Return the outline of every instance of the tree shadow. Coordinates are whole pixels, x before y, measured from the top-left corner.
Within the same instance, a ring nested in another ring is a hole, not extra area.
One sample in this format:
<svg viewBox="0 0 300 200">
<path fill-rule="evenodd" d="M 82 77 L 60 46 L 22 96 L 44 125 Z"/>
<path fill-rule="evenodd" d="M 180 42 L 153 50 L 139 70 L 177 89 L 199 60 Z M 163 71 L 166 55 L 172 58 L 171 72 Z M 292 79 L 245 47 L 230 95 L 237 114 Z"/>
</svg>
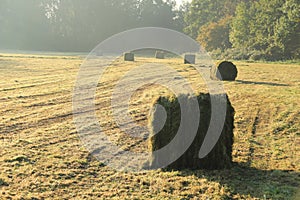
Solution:
<svg viewBox="0 0 300 200">
<path fill-rule="evenodd" d="M 240 195 L 248 197 L 266 199 L 292 199 L 296 197 L 296 193 L 300 186 L 300 173 L 296 171 L 288 170 L 263 170 L 247 166 L 247 163 L 234 163 L 232 169 L 220 170 L 185 170 L 179 171 L 179 176 L 195 176 L 199 178 L 205 178 L 210 181 L 219 182 L 220 184 L 229 188 L 231 194 L 227 197 L 230 199 L 234 198 L 234 195 Z"/>
<path fill-rule="evenodd" d="M 240 80 L 236 80 L 237 83 L 244 84 L 260 85 L 276 86 L 290 86 L 287 84 L 274 83 L 270 82 L 260 82 L 248 81 Z"/>
</svg>

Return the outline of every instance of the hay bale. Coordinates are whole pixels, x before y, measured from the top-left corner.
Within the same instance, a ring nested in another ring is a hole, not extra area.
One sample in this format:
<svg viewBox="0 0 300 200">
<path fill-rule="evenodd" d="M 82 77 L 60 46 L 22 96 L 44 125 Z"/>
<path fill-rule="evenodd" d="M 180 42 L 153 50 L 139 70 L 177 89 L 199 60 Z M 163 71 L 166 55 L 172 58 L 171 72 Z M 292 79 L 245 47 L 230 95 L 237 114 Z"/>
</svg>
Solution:
<svg viewBox="0 0 300 200">
<path fill-rule="evenodd" d="M 213 66 L 211 69 L 211 78 L 214 79 L 228 81 L 235 81 L 237 77 L 238 72 L 237 68 L 232 62 L 224 61 L 217 66 Z"/>
<path fill-rule="evenodd" d="M 200 110 L 200 119 L 199 126 L 196 137 L 194 139 L 191 145 L 183 155 L 177 160 L 168 166 L 167 169 L 219 169 L 230 168 L 232 164 L 232 150 L 233 140 L 234 118 L 234 110 L 227 96 L 227 107 L 225 123 L 220 137 L 217 143 L 211 152 L 204 158 L 200 159 L 198 155 L 210 123 L 211 109 L 210 94 L 199 94 L 197 98 Z M 151 133 L 152 134 L 149 140 L 149 148 L 150 152 L 158 150 L 170 143 L 177 133 L 181 119 L 181 112 L 179 103 L 177 98 L 161 97 L 154 102 L 154 106 L 158 104 L 164 107 L 167 114 L 167 118 L 163 128 L 158 123 L 161 111 L 154 110 L 152 113 L 152 117 L 149 124 Z M 158 155 L 152 154 L 149 168 L 154 168 L 159 165 L 161 159 Z M 189 103 L 188 97 L 182 97 L 186 99 L 185 103 Z M 180 144 L 176 144 L 176 149 L 180 148 Z M 155 130 L 161 130 L 156 134 L 154 136 Z M 187 130 L 184 134 L 190 134 Z M 170 152 L 175 152 L 171 150 Z"/>
<path fill-rule="evenodd" d="M 196 60 L 196 56 L 193 54 L 186 54 L 184 57 L 184 64 L 195 64 Z"/>
<path fill-rule="evenodd" d="M 165 53 L 162 51 L 156 51 L 155 56 L 157 59 L 164 59 L 165 57 Z"/>
<path fill-rule="evenodd" d="M 124 61 L 134 61 L 135 59 L 134 58 L 134 54 L 132 53 L 124 53 Z"/>
</svg>

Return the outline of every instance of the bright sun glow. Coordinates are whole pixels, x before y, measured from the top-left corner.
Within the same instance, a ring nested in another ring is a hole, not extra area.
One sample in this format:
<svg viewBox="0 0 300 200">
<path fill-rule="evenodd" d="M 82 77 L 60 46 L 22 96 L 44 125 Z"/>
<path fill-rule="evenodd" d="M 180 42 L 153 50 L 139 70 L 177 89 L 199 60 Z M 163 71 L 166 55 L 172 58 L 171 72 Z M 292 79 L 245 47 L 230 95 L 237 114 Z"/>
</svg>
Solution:
<svg viewBox="0 0 300 200">
<path fill-rule="evenodd" d="M 182 4 L 184 2 L 191 2 L 193 0 L 176 0 L 178 6 Z"/>
</svg>

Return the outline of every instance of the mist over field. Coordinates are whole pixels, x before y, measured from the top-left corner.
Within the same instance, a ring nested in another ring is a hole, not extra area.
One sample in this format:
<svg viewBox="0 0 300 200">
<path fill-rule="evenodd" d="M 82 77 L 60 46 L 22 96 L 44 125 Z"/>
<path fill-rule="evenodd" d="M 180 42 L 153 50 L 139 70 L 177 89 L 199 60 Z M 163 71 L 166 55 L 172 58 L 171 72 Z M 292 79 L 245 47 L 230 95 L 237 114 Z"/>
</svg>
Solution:
<svg viewBox="0 0 300 200">
<path fill-rule="evenodd" d="M 244 60 L 286 60 L 299 59 L 300 51 L 300 22 L 300 8 L 298 0 L 274 0 L 270 1 L 264 0 L 253 1 L 239 0 L 199 0 L 187 1 L 161 0 L 89 0 L 85 1 L 73 0 L 44 0 L 40 1 L 32 0 L 25 1 L 13 0 L 0 0 L 0 49 L 74 52 L 90 52 L 97 44 L 113 35 L 129 29 L 144 27 L 162 27 L 185 33 L 195 39 L 216 58 L 228 58 Z"/>
</svg>

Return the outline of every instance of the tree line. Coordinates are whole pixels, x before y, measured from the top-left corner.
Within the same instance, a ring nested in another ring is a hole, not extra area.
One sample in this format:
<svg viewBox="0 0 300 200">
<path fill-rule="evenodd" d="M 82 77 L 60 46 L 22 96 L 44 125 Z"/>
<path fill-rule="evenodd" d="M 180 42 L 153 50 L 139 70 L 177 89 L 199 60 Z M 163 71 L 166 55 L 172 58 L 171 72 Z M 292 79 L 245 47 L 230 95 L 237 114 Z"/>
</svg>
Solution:
<svg viewBox="0 0 300 200">
<path fill-rule="evenodd" d="M 183 30 L 183 12 L 176 8 L 175 0 L 76 0 L 28 0 L 24 1 L 16 0 L 0 0 L 0 48 L 15 49 L 45 50 L 60 51 L 89 51 L 100 42 L 109 37 L 120 32 L 133 28 L 150 26 L 157 27 L 163 27 L 179 31 Z"/>
<path fill-rule="evenodd" d="M 230 57 L 236 59 L 270 60 L 299 59 L 300 57 L 300 0 L 207 0 L 193 0 L 186 17 L 186 24 L 185 31 L 200 42 L 207 50 L 218 57 Z"/>
<path fill-rule="evenodd" d="M 56 51 L 89 51 L 100 42 L 114 34 L 133 28 L 153 26 L 167 28 L 183 32 L 200 42 L 203 47 L 213 55 L 219 57 L 231 57 L 235 59 L 264 59 L 269 60 L 292 59 L 299 59 L 300 53 L 300 4 L 299 0 L 195 0 L 178 7 L 175 0 L 51 0 L 28 0 L 24 1 L 14 0 L 0 0 L 0 49 L 9 49 L 39 50 Z"/>
</svg>

